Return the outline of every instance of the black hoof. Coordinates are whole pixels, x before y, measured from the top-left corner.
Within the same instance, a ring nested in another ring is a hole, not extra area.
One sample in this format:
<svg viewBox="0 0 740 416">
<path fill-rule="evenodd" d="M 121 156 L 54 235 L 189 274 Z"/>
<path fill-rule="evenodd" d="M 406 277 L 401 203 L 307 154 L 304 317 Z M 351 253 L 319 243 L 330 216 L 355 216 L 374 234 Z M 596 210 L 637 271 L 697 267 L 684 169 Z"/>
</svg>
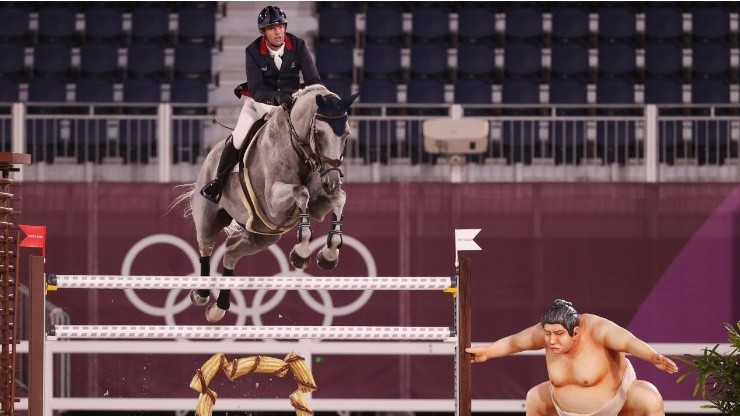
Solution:
<svg viewBox="0 0 740 416">
<path fill-rule="evenodd" d="M 298 269 L 302 269 L 303 270 L 307 268 L 309 264 L 309 258 L 304 258 L 298 255 L 295 251 L 296 250 L 291 250 L 290 255 L 290 261 L 293 266 Z"/>
<path fill-rule="evenodd" d="M 335 261 L 330 261 L 325 258 L 323 254 L 323 250 L 317 254 L 317 263 L 322 269 L 327 270 L 331 270 L 335 268 L 338 264 L 338 257 Z"/>
</svg>

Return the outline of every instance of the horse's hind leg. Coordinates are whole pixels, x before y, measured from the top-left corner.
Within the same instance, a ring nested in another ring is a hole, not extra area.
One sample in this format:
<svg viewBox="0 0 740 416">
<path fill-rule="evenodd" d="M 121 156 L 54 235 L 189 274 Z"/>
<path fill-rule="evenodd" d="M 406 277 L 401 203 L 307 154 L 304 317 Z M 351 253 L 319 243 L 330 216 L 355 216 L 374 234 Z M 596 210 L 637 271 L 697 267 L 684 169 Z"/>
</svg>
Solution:
<svg viewBox="0 0 740 416">
<path fill-rule="evenodd" d="M 209 302 L 210 298 L 210 289 L 195 289 L 191 290 L 190 297 L 192 303 L 197 306 L 204 306 Z M 210 276 L 210 255 L 200 257 L 200 276 Z"/>
<path fill-rule="evenodd" d="M 332 215 L 332 220 L 331 227 L 329 231 L 325 247 L 317 254 L 317 264 L 322 268 L 326 270 L 330 270 L 336 267 L 338 263 L 339 251 L 342 245 L 342 227 L 343 209 L 346 199 L 346 195 L 344 191 L 340 189 L 331 197 Z"/>
<path fill-rule="evenodd" d="M 276 242 L 280 239 L 281 235 L 264 235 L 248 233 L 245 229 L 240 232 L 229 236 L 226 241 L 226 251 L 224 255 L 223 264 L 224 267 L 223 276 L 234 276 L 234 270 L 237 263 L 242 257 L 253 254 L 263 250 Z M 210 322 L 217 322 L 223 318 L 226 312 L 230 307 L 230 290 L 220 290 L 216 302 L 210 304 L 206 310 L 206 319 Z"/>
<path fill-rule="evenodd" d="M 219 293 L 217 300 L 208 306 L 205 314 L 207 321 L 214 323 L 220 321 L 224 317 L 226 312 L 230 307 L 230 294 L 231 290 L 225 289 L 221 289 Z M 223 276 L 234 276 L 234 270 L 224 268 L 223 272 Z"/>
</svg>

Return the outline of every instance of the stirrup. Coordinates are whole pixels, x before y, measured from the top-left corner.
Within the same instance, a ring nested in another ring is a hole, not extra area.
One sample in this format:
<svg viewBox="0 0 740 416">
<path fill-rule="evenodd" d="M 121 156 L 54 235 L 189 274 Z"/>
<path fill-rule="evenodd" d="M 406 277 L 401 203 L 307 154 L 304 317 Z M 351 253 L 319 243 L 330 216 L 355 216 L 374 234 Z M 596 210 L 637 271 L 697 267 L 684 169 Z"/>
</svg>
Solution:
<svg viewBox="0 0 740 416">
<path fill-rule="evenodd" d="M 214 179 L 208 183 L 200 190 L 200 194 L 205 198 L 210 201 L 214 203 L 219 203 L 222 193 L 223 186 L 222 179 Z"/>
</svg>

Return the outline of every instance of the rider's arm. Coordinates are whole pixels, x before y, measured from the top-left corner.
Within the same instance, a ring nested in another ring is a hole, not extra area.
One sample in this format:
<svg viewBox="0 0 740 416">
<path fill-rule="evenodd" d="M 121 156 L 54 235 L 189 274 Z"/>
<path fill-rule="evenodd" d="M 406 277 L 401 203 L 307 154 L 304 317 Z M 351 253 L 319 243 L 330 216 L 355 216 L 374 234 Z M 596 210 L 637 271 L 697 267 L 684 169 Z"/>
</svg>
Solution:
<svg viewBox="0 0 740 416">
<path fill-rule="evenodd" d="M 493 358 L 503 357 L 524 351 L 541 349 L 546 346 L 542 326 L 538 323 L 515 334 L 510 335 L 485 346 L 469 348 L 465 350 L 471 354 L 471 359 L 475 362 L 481 362 Z"/>
<path fill-rule="evenodd" d="M 271 105 L 274 105 L 276 91 L 270 89 L 265 86 L 263 74 L 255 57 L 249 47 L 246 50 L 246 60 L 245 65 L 248 85 L 252 95 L 252 97 L 255 101 Z"/>
</svg>

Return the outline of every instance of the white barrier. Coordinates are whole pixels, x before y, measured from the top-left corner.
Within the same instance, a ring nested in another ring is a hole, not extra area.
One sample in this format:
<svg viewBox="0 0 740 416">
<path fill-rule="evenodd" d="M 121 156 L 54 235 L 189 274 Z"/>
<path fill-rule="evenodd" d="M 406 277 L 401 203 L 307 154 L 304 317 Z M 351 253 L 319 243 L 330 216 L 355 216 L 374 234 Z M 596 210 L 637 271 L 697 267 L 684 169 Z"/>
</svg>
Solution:
<svg viewBox="0 0 740 416">
<path fill-rule="evenodd" d="M 470 361 L 464 350 L 470 343 L 470 306 L 469 301 L 470 259 L 462 259 L 454 277 L 311 277 L 277 276 L 269 277 L 179 276 L 49 275 L 46 279 L 43 268 L 44 258 L 32 255 L 30 259 L 31 301 L 32 317 L 29 347 L 29 383 L 37 388 L 31 390 L 28 401 L 29 412 L 34 415 L 52 416 L 54 410 L 110 410 L 113 403 L 120 410 L 139 410 L 143 399 L 83 398 L 67 398 L 53 397 L 50 364 L 54 354 L 64 349 L 59 347 L 77 342 L 83 344 L 95 344 L 107 341 L 73 341 L 74 339 L 97 340 L 197 339 L 201 340 L 246 339 L 263 339 L 300 340 L 299 345 L 312 339 L 382 341 L 375 345 L 394 340 L 450 342 L 454 344 L 452 351 L 446 348 L 445 353 L 454 355 L 454 400 L 432 400 L 433 405 L 428 410 L 453 410 L 458 416 L 471 414 L 471 380 Z M 159 326 L 103 325 L 57 325 L 45 327 L 45 314 L 38 312 L 34 305 L 45 301 L 46 291 L 61 288 L 92 289 L 168 289 L 313 290 L 444 290 L 454 296 L 454 325 L 450 327 L 286 326 Z M 323 399 L 313 404 L 315 410 L 348 410 L 346 400 L 326 408 L 337 400 Z M 244 400 L 220 400 L 216 410 L 243 410 Z M 171 407 L 175 402 L 190 403 L 186 408 L 193 408 L 192 399 L 161 399 Z M 249 399 L 249 407 L 255 410 L 253 403 L 273 401 Z M 404 354 L 403 349 L 391 347 L 392 355 Z M 143 352 L 126 351 L 133 353 L 154 353 L 146 348 Z M 359 350 L 348 348 L 355 354 L 361 354 Z M 126 341 L 134 348 L 133 343 L 146 341 Z M 385 410 L 397 410 L 396 404 Z M 342 341 L 344 348 L 351 344 Z M 175 410 L 186 410 L 177 405 Z M 98 349 L 99 353 L 110 352 Z M 372 353 L 379 354 L 376 348 Z M 127 401 L 126 405 L 118 402 Z"/>
</svg>

